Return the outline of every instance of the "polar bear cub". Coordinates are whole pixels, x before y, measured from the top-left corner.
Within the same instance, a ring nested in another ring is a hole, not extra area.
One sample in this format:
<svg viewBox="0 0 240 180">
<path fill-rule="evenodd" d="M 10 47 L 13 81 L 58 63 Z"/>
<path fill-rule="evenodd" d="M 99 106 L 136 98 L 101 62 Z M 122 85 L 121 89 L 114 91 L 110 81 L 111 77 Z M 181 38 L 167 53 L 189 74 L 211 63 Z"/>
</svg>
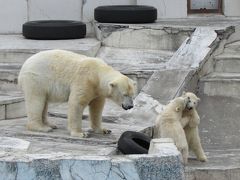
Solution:
<svg viewBox="0 0 240 180">
<path fill-rule="evenodd" d="M 187 102 L 188 102 L 186 98 L 178 97 L 177 97 L 168 104 L 167 104 L 165 108 L 157 118 L 156 123 L 156 129 L 158 129 L 158 133 L 157 137 L 166 138 L 172 138 L 174 141 L 176 146 L 181 153 L 182 155 L 184 164 L 187 164 L 188 160 L 188 144 L 186 138 L 185 133 L 180 122 L 180 120 L 182 117 L 182 113 L 185 108 L 186 108 Z"/>
<path fill-rule="evenodd" d="M 133 99 L 135 91 L 135 82 L 106 64 L 105 62 L 100 59 L 77 54 L 72 52 L 61 50 L 48 50 L 36 54 L 26 60 L 22 67 L 18 78 L 18 82 L 24 93 L 25 97 L 28 119 L 27 130 L 48 132 L 57 127 L 56 126 L 47 121 L 47 114 L 48 102 L 64 102 L 68 101 L 68 129 L 72 136 L 85 137 L 88 135 L 82 131 L 82 119 L 83 111 L 87 105 L 89 107 L 91 127 L 96 133 L 109 133 L 112 131 L 103 128 L 101 124 L 102 120 L 102 113 L 105 101 L 106 98 L 110 98 L 126 110 L 133 107 Z"/>
<path fill-rule="evenodd" d="M 180 97 L 186 98 L 188 99 L 188 103 L 183 113 L 182 117 L 180 121 L 184 129 L 187 140 L 189 146 L 189 150 L 192 150 L 196 156 L 199 161 L 203 161 L 203 162 L 207 161 L 207 158 L 201 144 L 200 136 L 199 135 L 199 131 L 198 127 L 200 122 L 200 118 L 196 109 L 197 105 L 200 100 L 194 93 L 190 92 L 183 92 L 182 96 Z"/>
</svg>

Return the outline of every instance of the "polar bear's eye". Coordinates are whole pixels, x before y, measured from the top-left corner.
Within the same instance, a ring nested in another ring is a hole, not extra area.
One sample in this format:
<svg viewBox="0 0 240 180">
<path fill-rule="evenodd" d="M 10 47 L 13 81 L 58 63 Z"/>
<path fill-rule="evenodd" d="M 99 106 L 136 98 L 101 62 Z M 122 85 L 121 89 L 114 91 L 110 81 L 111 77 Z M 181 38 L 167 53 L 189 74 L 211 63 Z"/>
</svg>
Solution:
<svg viewBox="0 0 240 180">
<path fill-rule="evenodd" d="M 190 100 L 190 97 L 187 98 Z"/>
</svg>

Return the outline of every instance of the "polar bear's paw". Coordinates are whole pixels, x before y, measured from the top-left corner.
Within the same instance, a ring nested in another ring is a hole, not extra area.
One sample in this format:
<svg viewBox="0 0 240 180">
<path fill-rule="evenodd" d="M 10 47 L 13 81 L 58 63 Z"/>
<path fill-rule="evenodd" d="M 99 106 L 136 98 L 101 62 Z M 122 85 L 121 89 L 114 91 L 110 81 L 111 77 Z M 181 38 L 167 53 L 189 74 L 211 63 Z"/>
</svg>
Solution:
<svg viewBox="0 0 240 180">
<path fill-rule="evenodd" d="M 54 124 L 47 122 L 47 124 L 45 124 L 53 129 L 57 129 L 57 126 Z"/>
<path fill-rule="evenodd" d="M 203 162 L 207 162 L 208 160 L 206 156 L 205 155 L 203 156 L 198 158 L 199 161 Z"/>
<path fill-rule="evenodd" d="M 27 125 L 27 129 L 31 131 L 45 132 L 49 132 L 52 131 L 52 128 L 43 124 L 32 122 L 28 122 Z"/>
<path fill-rule="evenodd" d="M 73 137 L 86 138 L 90 135 L 86 132 L 80 132 L 72 131 L 71 134 L 72 138 Z"/>
<path fill-rule="evenodd" d="M 94 133 L 101 134 L 111 134 L 111 130 L 103 128 L 101 129 L 93 129 Z"/>
<path fill-rule="evenodd" d="M 102 130 L 103 134 L 111 134 L 112 131 L 108 129 L 103 128 Z"/>
</svg>

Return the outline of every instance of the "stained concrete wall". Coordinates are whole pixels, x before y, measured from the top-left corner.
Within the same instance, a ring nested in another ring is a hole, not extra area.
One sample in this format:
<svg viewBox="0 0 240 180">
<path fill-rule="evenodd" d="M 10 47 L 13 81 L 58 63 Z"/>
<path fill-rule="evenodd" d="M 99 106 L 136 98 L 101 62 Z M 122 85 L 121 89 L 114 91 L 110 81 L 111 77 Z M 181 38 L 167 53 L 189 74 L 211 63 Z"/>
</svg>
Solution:
<svg viewBox="0 0 240 180">
<path fill-rule="evenodd" d="M 142 5 L 150 5 L 156 7 L 158 11 L 158 18 L 183 18 L 187 17 L 187 0 L 147 0 L 137 0 L 137 4 Z"/>
<path fill-rule="evenodd" d="M 240 16 L 240 10 L 239 12 L 240 5 L 240 1 L 238 0 L 224 0 L 223 3 L 223 11 L 225 16 Z"/>
<path fill-rule="evenodd" d="M 22 29 L 22 24 L 27 21 L 32 20 L 48 20 L 57 19 L 78 20 L 86 22 L 91 22 L 94 18 L 94 8 L 98 6 L 105 5 L 132 5 L 136 4 L 141 5 L 148 5 L 156 7 L 158 10 L 158 18 L 183 18 L 187 17 L 187 0 L 125 0 L 106 0 L 102 1 L 90 0 L 0 0 L 0 34 L 21 33 Z M 240 16 L 240 12 L 239 10 L 240 4 L 240 0 L 223 0 L 223 11 L 224 15 L 229 16 Z M 88 23 L 88 29 L 93 32 L 92 27 Z"/>
</svg>

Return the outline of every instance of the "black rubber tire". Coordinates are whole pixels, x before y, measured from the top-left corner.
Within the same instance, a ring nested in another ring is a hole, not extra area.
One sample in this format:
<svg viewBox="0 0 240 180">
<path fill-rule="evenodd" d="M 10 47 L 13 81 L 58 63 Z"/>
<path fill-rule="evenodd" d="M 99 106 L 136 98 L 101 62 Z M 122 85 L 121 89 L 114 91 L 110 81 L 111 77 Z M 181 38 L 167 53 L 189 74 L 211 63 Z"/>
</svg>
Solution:
<svg viewBox="0 0 240 180">
<path fill-rule="evenodd" d="M 124 154 L 147 154 L 150 144 L 151 138 L 142 133 L 130 131 L 125 131 L 121 136 L 118 141 L 118 149 Z"/>
<path fill-rule="evenodd" d="M 48 40 L 70 39 L 75 39 L 84 38 L 86 34 L 86 24 L 79 21 L 59 20 L 42 20 L 40 21 L 30 21 L 23 24 L 22 28 L 22 32 L 23 36 L 29 39 Z"/>
<path fill-rule="evenodd" d="M 104 23 L 150 23 L 154 22 L 157 18 L 157 9 L 151 6 L 133 5 L 117 5 L 113 6 L 100 6 L 94 9 L 94 17 L 96 21 Z"/>
</svg>

